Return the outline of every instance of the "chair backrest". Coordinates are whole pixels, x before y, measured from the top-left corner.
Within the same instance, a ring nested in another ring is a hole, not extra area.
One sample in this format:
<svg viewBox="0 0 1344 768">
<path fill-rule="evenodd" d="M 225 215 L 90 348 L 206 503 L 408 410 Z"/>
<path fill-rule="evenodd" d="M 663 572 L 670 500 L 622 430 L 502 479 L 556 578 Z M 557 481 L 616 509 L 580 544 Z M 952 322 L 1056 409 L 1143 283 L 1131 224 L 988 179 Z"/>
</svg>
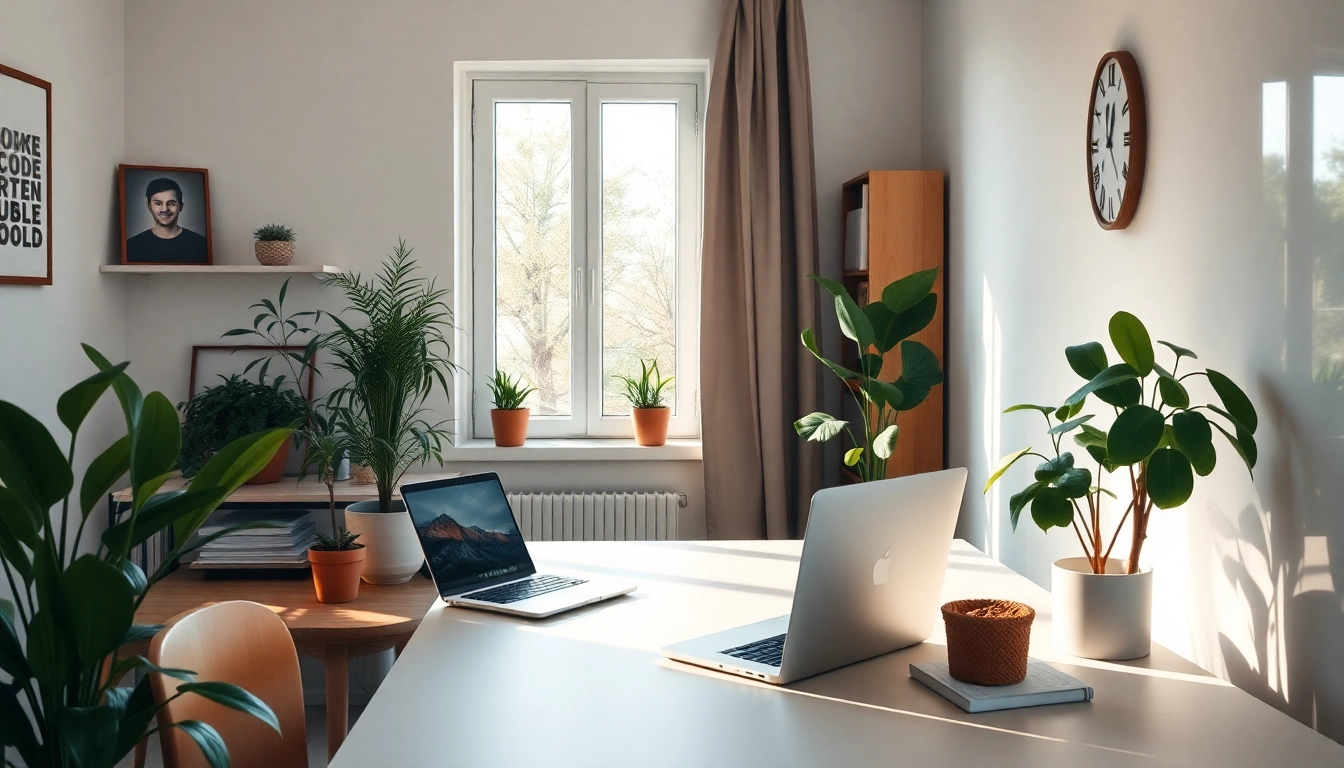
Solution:
<svg viewBox="0 0 1344 768">
<path fill-rule="evenodd" d="M 239 685 L 270 705 L 281 725 L 281 734 L 249 715 L 232 710 L 194 694 L 183 695 L 158 712 L 159 726 L 186 720 L 200 720 L 214 727 L 224 739 L 234 768 L 307 765 L 305 719 L 299 663 L 293 641 L 283 620 L 265 606 L 249 601 L 227 601 L 175 616 L 152 641 L 149 657 L 159 667 L 193 670 L 198 681 L 220 681 Z M 191 737 L 175 727 L 159 731 L 165 768 L 205 768 L 209 765 Z M 168 700 L 182 681 L 154 673 L 151 686 L 157 703 Z"/>
</svg>

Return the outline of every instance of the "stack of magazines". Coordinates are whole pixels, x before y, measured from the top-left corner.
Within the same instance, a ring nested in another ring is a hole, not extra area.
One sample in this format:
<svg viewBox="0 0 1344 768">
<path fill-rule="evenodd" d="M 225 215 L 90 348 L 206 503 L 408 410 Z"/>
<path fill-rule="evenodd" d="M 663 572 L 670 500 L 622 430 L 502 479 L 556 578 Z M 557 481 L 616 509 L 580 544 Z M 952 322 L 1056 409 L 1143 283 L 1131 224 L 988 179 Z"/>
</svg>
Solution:
<svg viewBox="0 0 1344 768">
<path fill-rule="evenodd" d="M 201 548 L 192 567 L 200 569 L 248 569 L 303 568 L 308 566 L 307 551 L 314 541 L 314 526 L 308 511 L 229 510 L 217 512 L 197 533 L 204 538 L 237 525 L 263 523 L 269 527 L 249 528 L 224 535 Z"/>
</svg>

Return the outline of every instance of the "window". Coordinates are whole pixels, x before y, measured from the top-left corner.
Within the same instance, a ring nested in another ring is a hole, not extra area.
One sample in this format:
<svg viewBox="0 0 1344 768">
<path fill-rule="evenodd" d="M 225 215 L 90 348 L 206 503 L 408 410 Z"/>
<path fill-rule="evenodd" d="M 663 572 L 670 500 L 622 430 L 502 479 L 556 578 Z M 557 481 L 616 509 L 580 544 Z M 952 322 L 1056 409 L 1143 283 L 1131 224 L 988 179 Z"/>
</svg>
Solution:
<svg viewBox="0 0 1344 768">
<path fill-rule="evenodd" d="M 540 80 L 478 80 L 472 80 L 472 142 L 473 421 L 475 437 L 491 437 L 488 378 L 498 368 L 523 379 L 537 390 L 526 401 L 533 413 L 529 434 L 537 437 L 630 436 L 632 427 L 619 376 L 639 376 L 641 360 L 656 360 L 663 375 L 676 377 L 667 391 L 672 436 L 697 437 L 696 400 L 698 385 L 698 269 L 700 157 L 697 133 L 697 85 L 684 83 L 597 82 L 590 79 Z"/>
</svg>

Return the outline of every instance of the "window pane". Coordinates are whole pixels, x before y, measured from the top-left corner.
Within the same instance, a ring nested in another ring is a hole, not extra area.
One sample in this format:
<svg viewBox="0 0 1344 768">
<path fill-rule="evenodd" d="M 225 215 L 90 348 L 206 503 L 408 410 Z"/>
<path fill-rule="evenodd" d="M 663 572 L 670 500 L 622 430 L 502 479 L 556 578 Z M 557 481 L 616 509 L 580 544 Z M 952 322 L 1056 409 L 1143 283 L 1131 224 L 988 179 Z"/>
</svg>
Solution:
<svg viewBox="0 0 1344 768">
<path fill-rule="evenodd" d="M 675 104 L 635 103 L 603 103 L 601 110 L 601 166 L 602 330 L 603 415 L 627 414 L 630 406 L 621 395 L 623 387 L 616 375 L 638 377 L 641 360 L 657 360 L 662 376 L 675 376 L 676 305 L 676 198 L 677 118 Z M 665 390 L 669 405 L 675 402 L 674 385 Z"/>
<path fill-rule="evenodd" d="M 571 350 L 571 105 L 567 103 L 497 103 L 495 110 L 495 247 L 496 313 L 495 346 L 498 367 L 537 388 L 526 402 L 538 416 L 571 414 L 570 370 Z"/>
<path fill-rule="evenodd" d="M 1314 80 L 1313 184 L 1316 210 L 1313 219 L 1313 363 L 1316 378 L 1336 388 L 1344 388 L 1344 76 L 1316 76 Z"/>
</svg>

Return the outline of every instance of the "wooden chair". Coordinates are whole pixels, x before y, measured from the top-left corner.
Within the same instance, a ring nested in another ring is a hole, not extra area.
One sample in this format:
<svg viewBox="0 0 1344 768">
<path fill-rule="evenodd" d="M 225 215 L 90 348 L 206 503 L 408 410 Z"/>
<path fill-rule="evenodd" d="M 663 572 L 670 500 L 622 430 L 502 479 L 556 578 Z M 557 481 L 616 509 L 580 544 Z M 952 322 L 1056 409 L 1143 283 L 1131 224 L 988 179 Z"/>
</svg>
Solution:
<svg viewBox="0 0 1344 768">
<path fill-rule="evenodd" d="M 308 760 L 301 678 L 296 649 L 286 625 L 274 612 L 255 602 L 229 600 L 175 616 L 153 640 L 148 658 L 157 666 L 193 670 L 200 681 L 219 681 L 237 684 L 265 701 L 279 717 L 281 735 L 256 719 L 193 694 L 182 696 L 158 711 L 159 726 L 190 719 L 207 722 L 219 732 L 228 748 L 233 768 L 276 766 L 306 766 Z M 194 740 L 177 728 L 165 728 L 159 732 L 165 768 L 204 768 L 208 765 Z M 156 701 L 164 702 L 174 694 L 181 681 L 154 673 L 151 684 Z"/>
</svg>

